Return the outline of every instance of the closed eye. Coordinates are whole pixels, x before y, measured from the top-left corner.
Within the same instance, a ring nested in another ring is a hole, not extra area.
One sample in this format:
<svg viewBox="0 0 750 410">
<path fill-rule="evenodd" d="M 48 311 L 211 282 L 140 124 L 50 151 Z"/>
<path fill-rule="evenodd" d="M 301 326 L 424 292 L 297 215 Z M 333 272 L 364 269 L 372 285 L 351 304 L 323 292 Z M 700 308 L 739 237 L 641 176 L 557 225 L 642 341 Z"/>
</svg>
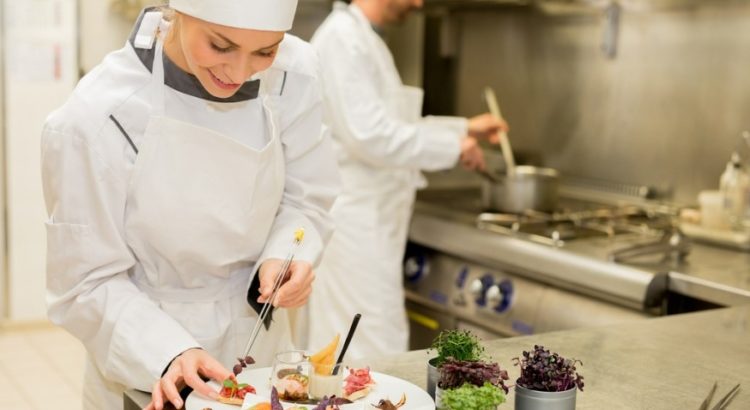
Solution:
<svg viewBox="0 0 750 410">
<path fill-rule="evenodd" d="M 212 49 L 220 53 L 227 53 L 233 50 L 235 48 L 231 46 L 227 47 L 221 47 L 212 42 L 210 42 L 210 45 Z"/>
<path fill-rule="evenodd" d="M 266 51 L 257 51 L 254 53 L 258 56 L 265 58 L 269 58 L 274 56 L 276 52 L 275 48 L 274 50 Z"/>
</svg>

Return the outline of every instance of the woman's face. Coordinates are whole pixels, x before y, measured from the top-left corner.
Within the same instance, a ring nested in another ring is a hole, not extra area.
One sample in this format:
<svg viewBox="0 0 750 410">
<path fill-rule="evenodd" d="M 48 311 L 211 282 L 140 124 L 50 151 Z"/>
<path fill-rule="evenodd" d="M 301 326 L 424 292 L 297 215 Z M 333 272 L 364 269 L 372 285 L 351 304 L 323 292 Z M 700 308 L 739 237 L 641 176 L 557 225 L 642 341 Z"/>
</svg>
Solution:
<svg viewBox="0 0 750 410">
<path fill-rule="evenodd" d="M 234 28 L 211 23 L 183 14 L 178 14 L 172 32 L 165 45 L 168 55 L 179 66 L 197 77 L 204 88 L 212 95 L 219 98 L 228 98 L 235 94 L 244 82 L 253 75 L 266 69 L 272 64 L 285 32 L 255 30 Z"/>
</svg>

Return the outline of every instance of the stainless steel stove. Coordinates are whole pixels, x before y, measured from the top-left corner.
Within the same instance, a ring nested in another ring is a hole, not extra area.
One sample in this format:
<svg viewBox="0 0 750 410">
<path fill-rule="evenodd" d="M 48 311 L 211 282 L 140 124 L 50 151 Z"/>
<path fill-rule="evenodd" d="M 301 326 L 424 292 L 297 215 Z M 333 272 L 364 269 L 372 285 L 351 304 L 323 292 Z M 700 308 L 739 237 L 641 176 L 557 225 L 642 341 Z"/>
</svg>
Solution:
<svg viewBox="0 0 750 410">
<path fill-rule="evenodd" d="M 461 190 L 433 190 L 420 193 L 410 231 L 410 243 L 404 265 L 407 305 L 412 326 L 412 348 L 424 348 L 442 328 L 468 328 L 486 337 L 516 336 L 590 325 L 607 324 L 659 315 L 670 267 L 684 262 L 692 245 L 675 227 L 675 211 L 666 207 L 626 203 L 614 204 L 564 196 L 554 213 L 527 212 L 521 215 L 487 212 L 482 206 L 478 190 Z"/>
</svg>

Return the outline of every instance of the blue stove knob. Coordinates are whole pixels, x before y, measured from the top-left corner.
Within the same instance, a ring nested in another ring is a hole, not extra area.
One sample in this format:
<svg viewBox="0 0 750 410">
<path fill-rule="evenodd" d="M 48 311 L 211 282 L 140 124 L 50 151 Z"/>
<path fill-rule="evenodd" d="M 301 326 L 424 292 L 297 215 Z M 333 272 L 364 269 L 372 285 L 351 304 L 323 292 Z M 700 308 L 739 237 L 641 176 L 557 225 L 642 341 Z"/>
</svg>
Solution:
<svg viewBox="0 0 750 410">
<path fill-rule="evenodd" d="M 403 270 L 405 279 L 410 283 L 415 283 L 419 281 L 424 277 L 425 277 L 428 271 L 428 260 L 426 256 L 422 255 L 416 255 L 408 257 L 404 262 Z"/>
<path fill-rule="evenodd" d="M 455 283 L 456 285 L 459 289 L 463 289 L 465 285 L 469 272 L 469 268 L 467 266 L 463 266 L 461 270 L 459 272 Z"/>
<path fill-rule="evenodd" d="M 513 301 L 514 291 L 514 287 L 510 279 L 504 279 L 496 285 L 501 296 L 500 301 L 496 306 L 495 304 L 494 310 L 499 313 L 502 313 L 508 310 L 511 306 Z"/>
<path fill-rule="evenodd" d="M 472 284 L 472 292 L 475 296 L 475 301 L 477 305 L 482 307 L 487 306 L 488 302 L 487 297 L 487 292 L 494 284 L 494 279 L 492 275 L 487 273 L 480 278 L 475 280 Z"/>
</svg>

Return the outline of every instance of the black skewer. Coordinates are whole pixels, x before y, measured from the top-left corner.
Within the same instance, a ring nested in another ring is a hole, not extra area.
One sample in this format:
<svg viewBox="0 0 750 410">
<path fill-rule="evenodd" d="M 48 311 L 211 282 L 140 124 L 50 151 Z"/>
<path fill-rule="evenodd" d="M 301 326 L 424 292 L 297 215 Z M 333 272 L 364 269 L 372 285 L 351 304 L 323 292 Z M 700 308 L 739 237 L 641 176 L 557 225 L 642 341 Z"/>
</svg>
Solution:
<svg viewBox="0 0 750 410">
<path fill-rule="evenodd" d="M 354 317 L 349 330 L 340 354 L 337 361 L 334 366 L 333 370 L 332 375 L 337 375 L 345 354 L 348 348 L 353 337 L 353 335 L 361 318 L 361 314 L 357 313 Z"/>
</svg>

